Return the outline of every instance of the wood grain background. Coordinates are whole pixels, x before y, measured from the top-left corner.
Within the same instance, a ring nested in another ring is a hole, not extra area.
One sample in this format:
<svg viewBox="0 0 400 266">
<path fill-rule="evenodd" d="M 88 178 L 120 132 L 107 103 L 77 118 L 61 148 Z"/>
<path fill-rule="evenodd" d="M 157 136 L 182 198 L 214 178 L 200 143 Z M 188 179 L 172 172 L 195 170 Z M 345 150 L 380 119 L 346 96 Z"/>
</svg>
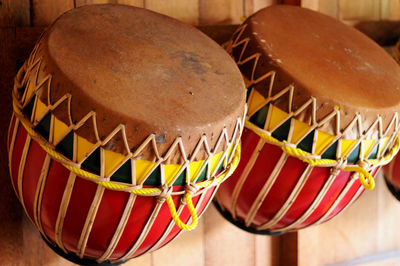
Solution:
<svg viewBox="0 0 400 266">
<path fill-rule="evenodd" d="M 396 21 L 400 19 L 400 0 L 301 0 L 207 0 L 69 0 L 0 0 L 0 197 L 0 265 L 73 265 L 56 255 L 46 246 L 33 226 L 24 215 L 9 182 L 6 151 L 6 135 L 11 109 L 11 95 L 12 81 L 17 69 L 28 55 L 34 43 L 44 28 L 63 12 L 82 5 L 98 3 L 120 3 L 144 7 L 176 18 L 193 25 L 220 25 L 239 24 L 241 16 L 247 16 L 264 7 L 275 3 L 298 4 L 328 14 L 352 24 L 360 22 L 386 20 Z M 374 191 L 365 193 L 355 204 L 338 217 L 324 224 L 297 232 L 275 237 L 253 235 L 240 230 L 223 219 L 212 205 L 202 218 L 198 229 L 193 232 L 181 234 L 181 237 L 159 250 L 130 261 L 126 265 L 147 265 L 151 266 L 186 265 L 202 266 L 219 265 L 247 265 L 251 266 L 274 265 L 323 265 L 327 264 L 342 265 L 362 264 L 367 265 L 400 265 L 400 232 L 397 228 L 400 220 L 400 203 L 395 200 L 386 189 L 382 176 L 378 176 L 377 187 Z M 381 32 L 376 30 L 371 33 Z"/>
</svg>

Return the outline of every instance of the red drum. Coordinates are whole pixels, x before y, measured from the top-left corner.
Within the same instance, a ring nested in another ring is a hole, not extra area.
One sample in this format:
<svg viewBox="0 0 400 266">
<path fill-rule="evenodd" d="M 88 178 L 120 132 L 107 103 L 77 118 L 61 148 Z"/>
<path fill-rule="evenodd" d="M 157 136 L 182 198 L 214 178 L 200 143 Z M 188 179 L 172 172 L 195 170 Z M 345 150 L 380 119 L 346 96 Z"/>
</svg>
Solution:
<svg viewBox="0 0 400 266">
<path fill-rule="evenodd" d="M 232 177 L 219 188 L 216 197 L 216 205 L 225 217 L 238 226 L 250 232 L 270 234 L 296 230 L 326 221 L 340 213 L 360 196 L 363 191 L 374 187 L 374 176 L 381 166 L 389 162 L 398 150 L 400 95 L 398 91 L 400 84 L 400 70 L 395 61 L 382 49 L 364 35 L 332 18 L 306 9 L 288 6 L 273 6 L 255 13 L 239 27 L 226 47 L 239 66 L 248 88 L 247 98 L 248 108 L 246 127 L 242 136 L 242 157 L 239 165 Z"/>
<path fill-rule="evenodd" d="M 245 89 L 239 70 L 222 48 L 194 28 L 167 17 L 143 9 L 114 5 L 94 5 L 75 9 L 63 15 L 46 31 L 17 75 L 13 92 L 14 113 L 10 125 L 8 144 L 11 179 L 16 193 L 26 213 L 47 242 L 69 259 L 81 264 L 92 262 L 123 261 L 160 248 L 179 235 L 182 230 L 190 231 L 196 227 L 198 218 L 208 206 L 219 184 L 233 172 L 238 163 L 240 151 L 238 144 L 242 130 L 245 110 Z"/>
<path fill-rule="evenodd" d="M 396 156 L 392 161 L 391 163 L 384 167 L 383 168 L 384 175 L 387 187 L 395 198 L 400 201 L 400 157 Z"/>
</svg>

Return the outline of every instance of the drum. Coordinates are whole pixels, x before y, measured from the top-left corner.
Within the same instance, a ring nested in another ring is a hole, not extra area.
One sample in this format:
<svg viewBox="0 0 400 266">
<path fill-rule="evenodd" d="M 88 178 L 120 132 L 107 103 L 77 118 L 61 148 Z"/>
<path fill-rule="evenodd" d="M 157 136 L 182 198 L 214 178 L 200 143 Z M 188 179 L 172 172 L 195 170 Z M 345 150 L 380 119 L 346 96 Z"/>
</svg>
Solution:
<svg viewBox="0 0 400 266">
<path fill-rule="evenodd" d="M 217 188 L 234 170 L 238 163 L 240 151 L 239 143 L 245 114 L 245 87 L 239 70 L 228 54 L 209 38 L 194 28 L 171 18 L 143 9 L 119 5 L 91 5 L 72 10 L 59 17 L 43 34 L 26 62 L 17 74 L 13 91 L 13 103 L 14 111 L 9 130 L 8 147 L 11 179 L 16 193 L 26 213 L 48 243 L 65 253 L 66 257 L 85 265 L 88 260 L 119 262 L 158 249 L 179 235 L 182 230 L 189 231 L 196 227 L 199 215 L 207 208 Z"/>
<path fill-rule="evenodd" d="M 239 66 L 248 89 L 247 93 L 248 111 L 242 139 L 242 158 L 233 176 L 219 188 L 216 197 L 216 205 L 226 218 L 241 228 L 254 233 L 271 234 L 296 230 L 326 221 L 337 215 L 358 198 L 363 191 L 374 187 L 373 177 L 380 167 L 389 162 L 399 148 L 398 144 L 400 99 L 400 70 L 396 63 L 384 50 L 358 31 L 334 19 L 310 10 L 289 6 L 273 6 L 255 13 L 240 26 L 226 45 L 228 51 Z"/>
</svg>

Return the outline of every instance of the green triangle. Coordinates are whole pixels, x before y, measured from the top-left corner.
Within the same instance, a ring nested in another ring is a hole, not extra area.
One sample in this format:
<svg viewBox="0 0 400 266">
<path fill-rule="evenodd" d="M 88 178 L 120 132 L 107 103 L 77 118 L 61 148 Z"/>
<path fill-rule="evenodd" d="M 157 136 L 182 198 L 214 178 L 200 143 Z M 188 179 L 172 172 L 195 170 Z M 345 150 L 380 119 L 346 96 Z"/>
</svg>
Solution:
<svg viewBox="0 0 400 266">
<path fill-rule="evenodd" d="M 73 159 L 73 150 L 74 132 L 72 131 L 66 135 L 61 142 L 59 142 L 56 146 L 56 151 L 57 151 L 63 154 L 63 155 L 71 160 Z"/>
<path fill-rule="evenodd" d="M 301 142 L 296 146 L 302 150 L 310 153 L 312 152 L 312 147 L 314 138 L 315 130 L 311 131 L 306 137 L 301 140 Z"/>
<path fill-rule="evenodd" d="M 157 168 L 153 170 L 153 171 L 147 179 L 145 180 L 144 185 L 149 186 L 160 186 L 161 184 L 161 170 L 159 165 Z"/>
<path fill-rule="evenodd" d="M 35 99 L 36 97 L 34 96 L 27 105 L 23 108 L 23 112 L 27 117 L 30 120 L 32 116 L 33 108 L 34 107 Z"/>
<path fill-rule="evenodd" d="M 329 147 L 321 156 L 322 159 L 336 159 L 337 150 L 338 142 L 337 140 L 336 142 Z"/>
<path fill-rule="evenodd" d="M 180 186 L 186 184 L 186 170 L 187 169 L 183 170 L 176 180 L 174 181 L 173 186 Z"/>
<path fill-rule="evenodd" d="M 195 181 L 196 182 L 198 182 L 206 180 L 207 176 L 207 173 L 208 165 L 206 165 L 201 173 L 197 178 Z"/>
<path fill-rule="evenodd" d="M 50 112 L 38 123 L 40 124 L 36 125 L 35 130 L 37 132 L 44 138 L 47 140 L 49 140 L 50 129 L 51 119 L 51 114 Z"/>
<path fill-rule="evenodd" d="M 348 157 L 348 162 L 351 163 L 355 163 L 359 160 L 359 156 L 361 148 L 361 144 L 359 143 L 357 146 L 351 153 Z"/>
<path fill-rule="evenodd" d="M 100 175 L 100 147 L 90 154 L 90 156 L 82 163 L 82 167 L 96 174 Z"/>
<path fill-rule="evenodd" d="M 129 159 L 110 177 L 111 181 L 121 182 L 130 184 L 132 183 L 131 168 L 131 160 Z"/>
<path fill-rule="evenodd" d="M 290 128 L 291 123 L 291 119 L 289 119 L 286 121 L 280 126 L 271 134 L 272 136 L 280 141 L 287 140 Z"/>
<path fill-rule="evenodd" d="M 370 154 L 368 158 L 369 159 L 376 159 L 377 157 L 379 146 L 380 145 L 376 145 L 372 152 Z"/>
<path fill-rule="evenodd" d="M 254 124 L 263 129 L 265 125 L 268 113 L 269 108 L 269 104 L 267 104 L 259 110 L 253 115 L 250 117 L 249 121 Z"/>
</svg>

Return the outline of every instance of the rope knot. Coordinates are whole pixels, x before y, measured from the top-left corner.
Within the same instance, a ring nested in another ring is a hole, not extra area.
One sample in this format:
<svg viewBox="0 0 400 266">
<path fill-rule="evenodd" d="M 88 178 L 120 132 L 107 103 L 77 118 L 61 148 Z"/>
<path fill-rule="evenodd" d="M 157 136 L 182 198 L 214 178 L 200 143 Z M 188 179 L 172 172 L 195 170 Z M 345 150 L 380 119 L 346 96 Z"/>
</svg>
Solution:
<svg viewBox="0 0 400 266">
<path fill-rule="evenodd" d="M 347 159 L 345 158 L 340 158 L 337 160 L 337 164 L 333 167 L 331 169 L 331 175 L 336 176 L 346 167 L 347 163 Z"/>
<path fill-rule="evenodd" d="M 364 159 L 365 160 L 359 160 L 357 163 L 357 165 L 366 170 L 367 170 L 369 169 L 371 165 L 368 161 Z"/>
<path fill-rule="evenodd" d="M 190 184 L 186 184 L 185 189 L 185 195 L 189 194 L 190 195 L 194 195 L 200 187 L 198 186 L 194 183 L 188 183 Z M 182 197 L 181 200 L 182 204 L 186 204 L 186 196 L 184 197 Z"/>
<path fill-rule="evenodd" d="M 168 186 L 167 184 L 163 184 L 161 188 L 162 190 L 159 196 L 158 197 L 158 201 L 161 203 L 163 203 L 166 199 L 167 198 L 171 195 L 172 191 L 173 188 Z"/>
<path fill-rule="evenodd" d="M 188 183 L 190 184 L 186 184 L 185 188 L 185 192 L 191 194 L 191 195 L 195 194 L 200 187 L 194 183 Z"/>
</svg>

